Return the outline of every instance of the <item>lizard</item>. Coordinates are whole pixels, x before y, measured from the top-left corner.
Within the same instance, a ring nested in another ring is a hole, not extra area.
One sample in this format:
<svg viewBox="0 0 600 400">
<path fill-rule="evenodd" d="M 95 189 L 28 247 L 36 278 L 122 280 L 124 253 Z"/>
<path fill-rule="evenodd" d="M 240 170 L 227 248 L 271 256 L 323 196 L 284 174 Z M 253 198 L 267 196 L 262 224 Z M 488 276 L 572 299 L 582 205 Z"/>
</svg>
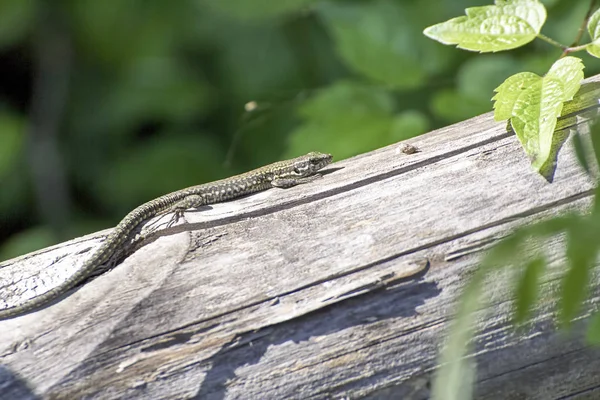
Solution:
<svg viewBox="0 0 600 400">
<path fill-rule="evenodd" d="M 35 310 L 68 291 L 92 275 L 95 269 L 108 262 L 120 252 L 125 243 L 141 224 L 147 220 L 167 214 L 175 213 L 170 223 L 178 220 L 186 210 L 226 201 L 274 187 L 281 188 L 288 188 L 315 180 L 322 175 L 317 172 L 332 162 L 332 155 L 318 152 L 311 152 L 303 156 L 278 162 L 238 175 L 224 179 L 179 190 L 159 197 L 139 206 L 125 216 L 111 232 L 96 251 L 67 279 L 48 291 L 16 306 L 0 310 L 0 320 L 14 317 Z"/>
</svg>

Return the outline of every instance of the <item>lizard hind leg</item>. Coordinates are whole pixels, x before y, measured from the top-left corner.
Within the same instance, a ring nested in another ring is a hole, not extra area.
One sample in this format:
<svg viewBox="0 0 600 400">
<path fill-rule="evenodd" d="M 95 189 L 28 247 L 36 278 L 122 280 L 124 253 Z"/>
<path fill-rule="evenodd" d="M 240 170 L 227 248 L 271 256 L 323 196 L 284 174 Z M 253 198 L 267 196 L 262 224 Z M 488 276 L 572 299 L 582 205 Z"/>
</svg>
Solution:
<svg viewBox="0 0 600 400">
<path fill-rule="evenodd" d="M 163 210 L 157 213 L 152 217 L 159 217 L 147 225 L 147 227 L 154 231 L 158 228 L 163 225 L 162 216 L 172 213 L 174 214 L 165 225 L 166 228 L 170 228 L 182 218 L 186 209 L 199 207 L 206 204 L 205 199 L 199 195 L 189 195 L 175 202 Z"/>
<path fill-rule="evenodd" d="M 206 204 L 205 198 L 200 195 L 188 195 L 165 210 L 162 214 L 174 213 L 172 218 L 167 224 L 168 229 L 176 223 L 183 217 L 185 210 L 193 208 L 197 208 L 202 206 Z"/>
</svg>

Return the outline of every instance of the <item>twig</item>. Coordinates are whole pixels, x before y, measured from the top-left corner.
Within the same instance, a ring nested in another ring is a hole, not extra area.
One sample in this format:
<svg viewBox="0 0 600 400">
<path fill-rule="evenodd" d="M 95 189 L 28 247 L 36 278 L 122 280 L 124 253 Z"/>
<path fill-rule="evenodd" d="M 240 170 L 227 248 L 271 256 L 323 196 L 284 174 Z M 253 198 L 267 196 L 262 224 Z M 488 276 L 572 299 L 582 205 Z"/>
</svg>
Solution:
<svg viewBox="0 0 600 400">
<path fill-rule="evenodd" d="M 579 51 L 583 46 L 578 46 L 581 39 L 586 28 L 590 18 L 596 8 L 597 0 L 591 0 L 587 13 L 580 26 L 578 32 L 574 41 L 568 48 L 563 50 L 563 52 L 560 57 L 561 58 L 572 52 Z"/>
</svg>

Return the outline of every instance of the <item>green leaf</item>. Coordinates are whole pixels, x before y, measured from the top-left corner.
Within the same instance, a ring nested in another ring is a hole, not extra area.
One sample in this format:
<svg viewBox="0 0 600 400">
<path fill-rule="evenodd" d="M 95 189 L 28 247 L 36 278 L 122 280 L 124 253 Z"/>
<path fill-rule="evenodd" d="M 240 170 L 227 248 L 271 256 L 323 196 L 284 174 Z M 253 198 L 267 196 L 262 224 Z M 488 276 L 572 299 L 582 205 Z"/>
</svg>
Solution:
<svg viewBox="0 0 600 400">
<path fill-rule="evenodd" d="M 129 62 L 117 75 L 99 74 L 93 79 L 89 76 L 82 77 L 76 74 L 77 83 L 73 85 L 71 112 L 71 124 L 77 134 L 76 140 L 80 141 L 73 157 L 84 157 L 79 161 L 88 164 L 84 149 L 96 152 L 95 148 L 88 148 L 90 143 L 97 143 L 96 138 L 110 133 L 132 135 L 144 124 L 160 122 L 168 124 L 189 122 L 193 118 L 202 118 L 208 111 L 219 103 L 219 99 L 202 76 L 192 69 L 190 65 L 175 57 L 155 58 L 141 57 Z"/>
<path fill-rule="evenodd" d="M 0 48 L 4 48 L 15 45 L 18 41 L 23 39 L 34 24 L 37 2 L 33 0 L 2 0 L 0 3 Z"/>
<path fill-rule="evenodd" d="M 471 344 L 474 334 L 475 312 L 481 305 L 481 293 L 483 285 L 484 271 L 479 269 L 468 284 L 461 296 L 458 305 L 458 311 L 451 324 L 448 340 L 439 357 L 437 364 L 441 366 L 435 374 L 432 391 L 432 400 L 464 400 L 472 398 L 473 385 L 475 381 L 475 360 L 465 358 L 471 348 Z"/>
<path fill-rule="evenodd" d="M 569 268 L 563 279 L 559 319 L 563 327 L 568 326 L 573 318 L 575 318 L 586 295 L 589 281 L 589 272 L 595 263 L 598 251 L 597 239 L 598 235 L 598 228 L 587 220 L 580 219 L 580 223 L 576 224 L 568 231 L 566 255 L 569 264 Z"/>
<path fill-rule="evenodd" d="M 592 56 L 600 58 L 600 8 L 594 12 L 594 13 L 590 18 L 587 25 L 588 31 L 590 36 L 593 42 L 586 46 L 586 51 Z"/>
<path fill-rule="evenodd" d="M 145 118 L 181 120 L 196 116 L 211 102 L 208 92 L 208 85 L 194 74 L 187 65 L 169 58 L 157 59 L 147 59 L 143 58 L 131 63 L 125 71 L 123 78 L 112 93 L 108 109 L 115 113 L 111 117 L 117 120 L 127 118 L 143 120 Z"/>
<path fill-rule="evenodd" d="M 579 58 L 571 57 L 565 57 L 554 63 L 548 72 L 543 78 L 530 72 L 525 72 L 514 75 L 505 80 L 496 90 L 497 94 L 493 97 L 496 121 L 510 118 L 511 125 L 526 152 L 532 161 L 532 166 L 550 181 L 555 168 L 555 162 L 558 151 L 566 138 L 566 133 L 559 135 L 555 134 L 557 119 L 561 114 L 565 102 L 571 100 L 579 90 L 583 76 L 583 64 Z"/>
<path fill-rule="evenodd" d="M 553 77 L 561 80 L 563 87 L 563 101 L 567 101 L 572 100 L 575 95 L 579 90 L 584 76 L 583 72 L 584 66 L 581 59 L 574 57 L 565 57 L 560 59 L 553 64 L 545 77 Z"/>
<path fill-rule="evenodd" d="M 302 10 L 318 0 L 279 0 L 275 1 L 271 0 L 199 0 L 198 3 L 204 3 L 224 13 L 240 19 L 258 19 L 271 18 L 276 16 Z"/>
<path fill-rule="evenodd" d="M 451 123 L 462 121 L 480 114 L 490 111 L 491 102 L 482 101 L 481 99 L 472 97 L 453 89 L 444 89 L 436 92 L 431 101 L 431 110 L 437 118 L 442 118 Z"/>
<path fill-rule="evenodd" d="M 390 142 L 396 142 L 414 137 L 426 132 L 429 130 L 429 121 L 426 115 L 416 110 L 406 110 L 396 115 L 393 119 L 390 134 Z"/>
<path fill-rule="evenodd" d="M 491 106 L 490 95 L 508 76 L 515 74 L 523 70 L 522 63 L 513 55 L 509 53 L 502 53 L 500 54 L 482 54 L 476 57 L 472 57 L 466 60 L 461 66 L 457 74 L 457 88 L 461 94 L 480 100 L 482 102 L 489 102 L 486 106 Z"/>
<path fill-rule="evenodd" d="M 25 137 L 25 123 L 19 115 L 11 113 L 3 110 L 0 114 L 0 183 L 5 175 L 10 173 L 15 167 L 16 162 L 22 157 L 22 149 L 24 145 Z"/>
<path fill-rule="evenodd" d="M 501 121 L 512 117 L 515 104 L 517 100 L 523 93 L 526 90 L 536 82 L 542 79 L 540 76 L 530 72 L 522 72 L 509 77 L 499 86 L 494 91 L 498 93 L 491 99 L 494 101 L 494 119 L 497 121 Z"/>
<path fill-rule="evenodd" d="M 600 165 L 600 121 L 596 120 L 591 127 L 590 132 L 590 137 L 592 145 L 592 149 L 597 165 Z M 596 201 L 600 201 L 600 199 L 595 199 Z"/>
<path fill-rule="evenodd" d="M 585 109 L 592 107 L 596 107 L 598 104 L 598 99 L 600 96 L 600 82 L 587 82 L 589 83 L 582 84 L 572 100 L 565 102 L 561 116 L 565 116 L 580 112 Z"/>
<path fill-rule="evenodd" d="M 511 124 L 525 151 L 531 159 L 532 167 L 539 171 L 553 155 L 553 150 L 558 151 L 552 148 L 554 128 L 563 106 L 563 85 L 559 79 L 549 77 L 538 81 L 527 88 L 518 98 L 514 105 Z"/>
<path fill-rule="evenodd" d="M 542 257 L 538 257 L 527 263 L 524 272 L 516 287 L 515 312 L 515 324 L 522 324 L 528 317 L 537 299 L 539 287 L 539 279 L 546 265 L 546 260 Z"/>
<path fill-rule="evenodd" d="M 124 213 L 136 205 L 165 193 L 201 183 L 215 180 L 226 175 L 223 167 L 224 154 L 213 138 L 205 135 L 189 133 L 185 134 L 175 134 L 175 132 L 159 132 L 150 139 L 145 140 L 142 144 L 131 148 L 122 158 L 106 168 L 106 172 L 98 183 L 92 188 L 103 202 Z"/>
<path fill-rule="evenodd" d="M 339 82 L 334 85 L 321 91 L 315 96 L 304 103 L 298 110 L 299 115 L 304 119 L 304 123 L 291 133 L 289 140 L 289 145 L 284 157 L 289 157 L 316 149 L 323 149 L 336 155 L 336 159 L 343 159 L 367 151 L 375 149 L 393 141 L 395 118 L 394 114 L 396 106 L 393 97 L 386 91 L 369 86 L 350 82 Z"/>
<path fill-rule="evenodd" d="M 572 137 L 574 147 L 577 158 L 580 164 L 586 173 L 591 176 L 591 172 L 589 164 L 587 158 L 587 149 L 583 142 L 581 137 L 579 133 L 575 132 Z"/>
<path fill-rule="evenodd" d="M 563 233 L 573 226 L 576 226 L 579 220 L 577 215 L 569 214 L 561 216 L 555 217 L 539 222 L 526 228 L 525 231 L 530 235 L 538 237 L 547 237 Z"/>
<path fill-rule="evenodd" d="M 586 341 L 590 344 L 596 346 L 600 346 L 600 313 L 596 312 L 590 319 L 588 327 L 586 334 Z"/>
<path fill-rule="evenodd" d="M 594 190 L 594 203 L 592 208 L 592 212 L 591 216 L 595 222 L 596 223 L 600 224 L 600 186 L 597 186 Z"/>
<path fill-rule="evenodd" d="M 466 357 L 470 350 L 474 335 L 474 326 L 477 309 L 485 309 L 485 304 L 482 304 L 485 279 L 491 271 L 512 265 L 520 261 L 525 254 L 530 253 L 528 245 L 532 244 L 531 238 L 538 241 L 543 238 L 561 233 L 566 229 L 577 225 L 581 219 L 572 214 L 554 218 L 521 228 L 502 240 L 488 251 L 480 265 L 467 285 L 458 302 L 458 311 L 451 324 L 447 342 L 436 362 L 441 366 L 434 378 L 432 393 L 432 399 L 436 400 L 449 399 L 470 399 L 473 394 L 469 391 L 474 377 L 474 363 Z M 538 282 L 545 263 L 543 258 L 539 257 L 534 259 L 528 264 L 522 280 L 519 284 L 519 292 L 527 292 Z M 536 296 L 529 292 L 520 296 L 518 307 L 522 310 L 528 310 L 535 300 Z"/>
<path fill-rule="evenodd" d="M 326 36 L 324 32 L 314 37 L 304 38 L 304 29 L 297 32 L 288 25 L 277 21 L 261 23 L 235 22 L 220 15 L 207 15 L 202 22 L 202 36 L 212 41 L 203 48 L 214 48 L 215 54 L 211 62 L 219 73 L 218 77 L 209 78 L 210 84 L 214 85 L 214 93 L 220 97 L 211 96 L 212 101 L 218 100 L 228 107 L 238 108 L 250 100 L 255 100 L 262 103 L 266 101 L 278 105 L 290 100 L 302 92 L 307 86 L 312 87 L 311 80 L 305 80 L 306 76 L 313 76 L 306 71 L 318 60 L 319 65 L 313 72 L 320 76 L 319 68 L 330 69 L 333 63 L 339 69 L 330 47 L 323 43 Z M 295 40 L 309 40 L 316 46 L 309 49 L 298 47 Z M 206 75 L 196 68 L 195 74 L 199 78 Z"/>
<path fill-rule="evenodd" d="M 388 116 L 395 110 L 395 102 L 392 96 L 386 91 L 371 86 L 358 83 L 341 81 L 321 91 L 315 96 L 301 106 L 298 113 L 303 117 L 322 123 L 333 123 L 342 119 L 348 118 L 354 120 L 359 120 L 363 118 L 371 116 L 384 117 Z M 339 118 L 342 114 L 346 118 Z"/>
<path fill-rule="evenodd" d="M 489 250 L 481 263 L 481 269 L 495 269 L 507 266 L 519 262 L 524 256 L 524 244 L 531 244 L 531 238 L 544 238 L 563 233 L 578 222 L 577 217 L 570 214 L 553 218 L 520 228 L 502 240 Z"/>
<path fill-rule="evenodd" d="M 448 21 L 428 27 L 424 31 L 425 35 L 444 44 L 455 44 L 460 48 L 473 51 L 492 52 L 507 50 L 519 47 L 532 41 L 540 31 L 546 19 L 546 11 L 543 5 L 537 0 L 496 0 L 496 6 L 471 7 L 466 10 L 466 16 L 454 18 Z"/>
<path fill-rule="evenodd" d="M 553 18 L 549 18 L 543 27 L 544 35 L 560 43 L 564 43 L 571 44 L 574 38 L 575 33 L 581 28 L 582 21 L 589 9 L 589 1 L 571 1 L 565 4 L 564 0 L 560 0 L 561 6 L 555 7 L 549 4 L 547 0 L 541 0 L 549 11 L 549 15 L 553 15 Z M 545 45 L 542 46 L 546 48 L 545 53 L 554 55 L 551 62 L 556 61 L 558 48 L 553 46 L 553 50 Z M 547 70 L 547 63 L 543 70 Z"/>
<path fill-rule="evenodd" d="M 424 71 L 415 53 L 413 35 L 410 29 L 411 25 L 403 15 L 401 7 L 399 3 L 386 0 L 377 0 L 373 2 L 357 3 L 331 2 L 322 3 L 318 8 L 319 14 L 323 19 L 335 40 L 336 51 L 349 67 L 375 81 L 397 88 L 412 88 L 421 84 L 425 76 Z"/>
<path fill-rule="evenodd" d="M 28 169 L 22 167 L 25 160 L 14 164 L 12 170 L 0 179 L 0 185 L 2 189 L 2 196 L 0 196 L 0 218 L 4 232 L 8 233 L 11 226 L 18 226 L 29 217 L 31 216 L 31 210 L 30 206 L 31 200 L 31 179 Z"/>
<path fill-rule="evenodd" d="M 3 242 L 0 248 L 0 261 L 9 259 L 46 247 L 56 244 L 59 240 L 48 226 L 34 226 L 13 235 Z"/>
<path fill-rule="evenodd" d="M 184 20 L 193 8 L 189 5 L 184 6 L 185 2 L 180 2 L 180 7 L 175 7 L 168 2 L 152 1 L 145 3 L 143 7 L 133 1 L 109 0 L 98 1 L 94 0 L 79 0 L 69 2 L 69 29 L 83 57 L 93 57 L 90 61 L 105 66 L 121 67 L 131 62 L 139 61 L 139 57 L 160 57 L 171 58 L 174 43 L 179 42 L 179 37 L 185 30 Z M 179 29 L 174 29 L 175 24 Z"/>
<path fill-rule="evenodd" d="M 600 58 L 600 38 L 590 43 L 586 46 L 586 51 L 591 55 L 595 57 Z"/>
<path fill-rule="evenodd" d="M 538 171 L 548 182 L 552 182 L 557 165 L 557 159 L 558 153 L 568 138 L 570 133 L 568 129 L 559 129 L 552 134 L 550 148 L 550 152 L 549 156 L 546 161 L 539 167 Z"/>
</svg>

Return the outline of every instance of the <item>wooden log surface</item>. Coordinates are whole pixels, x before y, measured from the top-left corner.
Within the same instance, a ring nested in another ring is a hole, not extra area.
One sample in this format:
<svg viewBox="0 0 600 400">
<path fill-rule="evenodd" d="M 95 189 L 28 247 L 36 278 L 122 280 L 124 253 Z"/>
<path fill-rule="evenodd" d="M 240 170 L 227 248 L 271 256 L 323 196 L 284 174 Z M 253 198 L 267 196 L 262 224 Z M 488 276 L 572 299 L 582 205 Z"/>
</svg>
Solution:
<svg viewBox="0 0 600 400">
<path fill-rule="evenodd" d="M 517 226 L 572 210 L 585 212 L 593 197 L 593 181 L 581 170 L 568 139 L 559 155 L 557 171 L 551 185 L 533 171 L 515 136 L 488 114 L 410 140 L 420 151 L 405 155 L 401 143 L 333 164 L 319 181 L 285 190 L 272 190 L 185 214 L 185 221 L 160 233 L 116 267 L 38 311 L 0 322 L 0 398 L 101 399 L 229 399 L 428 398 L 437 355 L 459 294 L 485 249 Z M 542 302 L 529 330 L 517 333 L 510 327 L 511 295 L 510 276 L 498 275 L 486 291 L 489 302 L 482 308 L 474 356 L 477 362 L 476 399 L 600 398 L 600 354 L 582 341 L 586 313 L 569 336 L 555 330 L 552 299 Z M 32 297 L 57 284 L 76 269 L 106 237 L 106 230 L 0 264 L 0 295 L 8 305 L 9 292 Z M 542 291 L 554 291 L 563 272 L 564 253 L 560 237 L 555 239 L 545 249 L 552 261 Z M 588 119 L 598 111 L 596 106 L 562 118 L 559 125 L 564 132 L 586 132 Z M 594 280 L 590 304 L 597 303 L 599 291 Z M 587 82 L 596 91 L 597 77 Z"/>
</svg>

